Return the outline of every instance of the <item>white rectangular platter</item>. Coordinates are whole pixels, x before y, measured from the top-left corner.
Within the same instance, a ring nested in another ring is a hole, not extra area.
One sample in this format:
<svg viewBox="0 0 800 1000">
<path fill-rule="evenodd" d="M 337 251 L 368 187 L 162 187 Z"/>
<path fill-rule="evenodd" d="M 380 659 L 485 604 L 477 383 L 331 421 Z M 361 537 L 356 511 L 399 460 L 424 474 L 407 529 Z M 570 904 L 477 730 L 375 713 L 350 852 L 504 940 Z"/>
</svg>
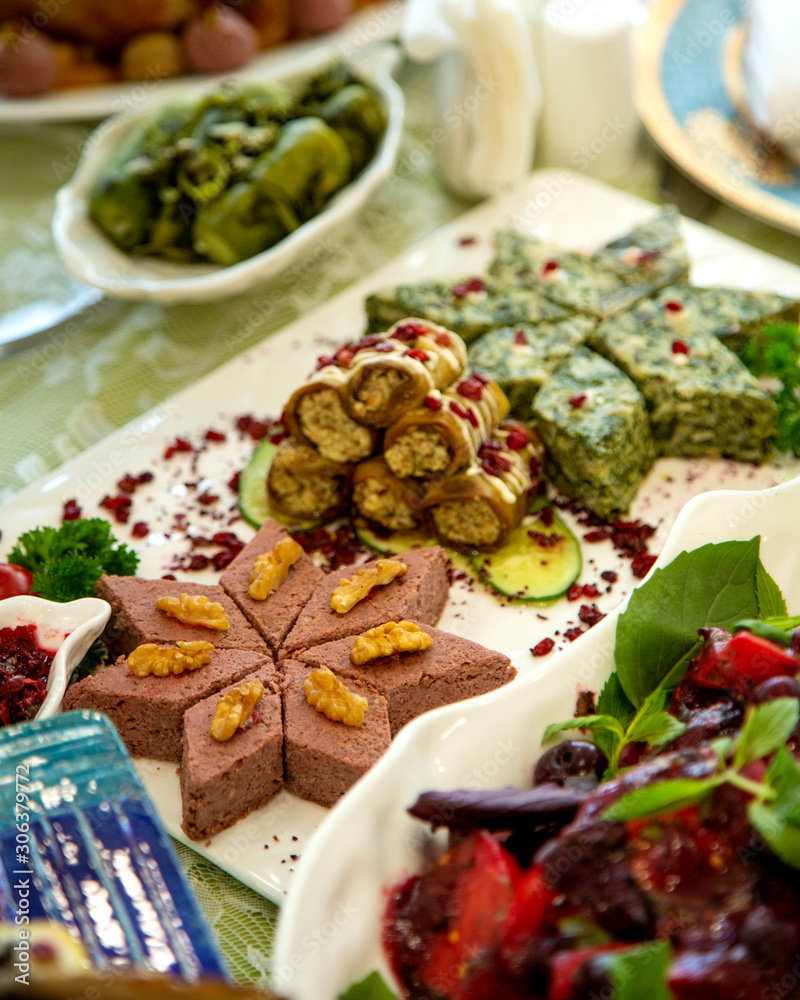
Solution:
<svg viewBox="0 0 800 1000">
<path fill-rule="evenodd" d="M 569 247 L 590 249 L 636 225 L 654 212 L 652 204 L 565 171 L 541 171 L 532 175 L 514 191 L 469 212 L 333 300 L 118 431 L 0 507 L 0 554 L 7 552 L 20 532 L 41 524 L 59 524 L 64 500 L 76 497 L 87 517 L 103 513 L 97 505 L 106 494 L 117 494 L 116 482 L 126 473 L 155 472 L 153 481 L 135 492 L 129 525 L 115 525 L 119 537 L 135 547 L 141 556 L 140 575 L 158 577 L 171 571 L 172 560 L 191 551 L 187 531 L 203 535 L 231 529 L 246 541 L 253 532 L 242 520 L 229 524 L 235 497 L 225 484 L 246 461 L 254 444 L 231 430 L 236 415 L 278 416 L 292 389 L 314 368 L 315 358 L 335 344 L 359 338 L 364 328 L 363 299 L 372 289 L 437 276 L 461 277 L 483 271 L 491 255 L 491 234 L 498 228 L 512 226 Z M 281 792 L 271 803 L 207 842 L 188 842 L 180 829 L 180 799 L 175 765 L 140 759 L 138 769 L 168 831 L 248 885 L 278 903 L 284 897 L 305 844 L 325 815 L 325 809 Z M 455 582 L 440 626 L 510 655 L 521 675 L 540 667 L 559 670 L 557 652 L 549 662 L 532 658 L 530 650 L 539 640 L 576 624 L 577 603 L 563 599 L 546 607 L 504 604 L 487 592 Z M 723 460 L 659 460 L 643 487 L 630 514 L 658 527 L 649 546 L 657 554 L 679 511 L 691 497 L 714 489 L 759 490 L 800 476 L 800 461 L 756 467 Z M 684 223 L 696 284 L 771 289 L 800 297 L 800 269 L 692 222 Z M 611 569 L 619 573 L 619 581 L 595 601 L 607 613 L 624 598 L 635 582 L 628 562 L 603 542 L 584 546 L 584 567 L 580 582 L 601 584 L 600 571 Z M 164 462 L 165 447 L 180 436 L 198 444 L 208 428 L 227 431 L 227 441 Z M 175 573 L 199 583 L 215 582 L 215 572 Z M 205 491 L 220 495 L 219 504 L 207 508 L 193 499 Z M 131 525 L 145 520 L 150 534 L 141 540 L 131 538 Z M 175 514 L 189 512 L 184 527 L 175 524 Z"/>
</svg>

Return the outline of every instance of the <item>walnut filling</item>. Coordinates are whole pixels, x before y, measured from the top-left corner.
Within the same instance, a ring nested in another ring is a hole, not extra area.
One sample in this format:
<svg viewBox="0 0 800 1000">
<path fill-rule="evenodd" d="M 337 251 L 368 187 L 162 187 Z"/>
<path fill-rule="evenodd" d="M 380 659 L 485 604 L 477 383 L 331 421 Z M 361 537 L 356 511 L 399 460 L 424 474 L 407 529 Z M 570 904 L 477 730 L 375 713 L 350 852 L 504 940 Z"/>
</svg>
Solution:
<svg viewBox="0 0 800 1000">
<path fill-rule="evenodd" d="M 276 458 L 270 473 L 269 486 L 271 494 L 280 508 L 298 518 L 315 518 L 323 515 L 327 511 L 342 504 L 342 477 L 324 477 L 316 475 L 298 475 Z"/>
<path fill-rule="evenodd" d="M 393 474 L 401 478 L 426 476 L 444 471 L 450 463 L 452 456 L 446 442 L 439 432 L 435 430 L 417 427 L 411 429 L 400 435 L 397 439 L 384 453 L 384 457 Z"/>
<path fill-rule="evenodd" d="M 298 421 L 303 432 L 318 448 L 321 455 L 330 461 L 343 462 L 357 462 L 369 456 L 372 451 L 372 435 L 368 428 L 363 427 L 351 419 L 344 409 L 338 393 L 332 388 L 322 388 L 315 392 L 307 392 L 298 403 Z"/>
<path fill-rule="evenodd" d="M 376 478 L 370 478 L 357 483 L 354 488 L 354 503 L 362 515 L 388 529 L 398 531 L 418 527 L 419 521 L 412 513 L 408 505 L 386 482 Z"/>
<path fill-rule="evenodd" d="M 481 547 L 494 545 L 501 533 L 500 521 L 488 503 L 482 500 L 455 500 L 444 502 L 433 508 L 432 512 L 437 534 L 442 540 L 464 547 Z"/>
<path fill-rule="evenodd" d="M 408 376 L 394 368 L 371 370 L 362 381 L 356 393 L 356 398 L 360 404 L 360 413 L 366 418 L 381 412 L 387 405 L 394 391 Z"/>
</svg>

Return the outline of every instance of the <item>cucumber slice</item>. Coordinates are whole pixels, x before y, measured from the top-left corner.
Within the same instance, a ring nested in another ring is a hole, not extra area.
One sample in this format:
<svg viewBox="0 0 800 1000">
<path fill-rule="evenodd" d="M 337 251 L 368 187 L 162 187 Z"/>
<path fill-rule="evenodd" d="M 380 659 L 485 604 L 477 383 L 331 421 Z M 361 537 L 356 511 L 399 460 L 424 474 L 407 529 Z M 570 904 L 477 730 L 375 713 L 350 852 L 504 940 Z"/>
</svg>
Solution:
<svg viewBox="0 0 800 1000">
<path fill-rule="evenodd" d="M 366 521 L 360 518 L 354 518 L 352 523 L 354 531 L 361 542 L 378 554 L 392 556 L 404 553 L 412 549 L 432 546 L 437 544 L 436 540 L 422 529 L 415 529 L 393 532 L 387 536 L 379 535 L 370 528 Z"/>
<path fill-rule="evenodd" d="M 317 526 L 320 521 L 309 521 L 303 522 L 292 519 L 272 510 L 267 496 L 266 483 L 267 475 L 277 448 L 273 443 L 264 438 L 256 448 L 247 465 L 240 475 L 238 503 L 243 517 L 255 528 L 260 528 L 269 517 L 273 518 L 288 531 L 303 531 Z"/>
<path fill-rule="evenodd" d="M 376 534 L 362 518 L 355 518 L 352 523 L 354 531 L 361 542 L 369 548 L 381 555 L 389 556 L 400 555 L 413 549 L 433 546 L 439 544 L 436 539 L 422 529 L 415 529 L 393 532 L 386 537 Z M 461 553 L 442 545 L 454 567 L 465 570 L 474 576 L 472 566 L 468 557 Z"/>
<path fill-rule="evenodd" d="M 478 554 L 472 558 L 472 566 L 482 581 L 504 596 L 523 602 L 550 602 L 563 595 L 579 576 L 583 565 L 580 543 L 554 511 L 553 523 L 545 525 L 539 517 L 527 517 L 511 534 L 505 546 L 496 552 Z M 547 536 L 558 535 L 559 542 L 552 546 L 543 546 L 530 537 L 531 530 Z"/>
</svg>

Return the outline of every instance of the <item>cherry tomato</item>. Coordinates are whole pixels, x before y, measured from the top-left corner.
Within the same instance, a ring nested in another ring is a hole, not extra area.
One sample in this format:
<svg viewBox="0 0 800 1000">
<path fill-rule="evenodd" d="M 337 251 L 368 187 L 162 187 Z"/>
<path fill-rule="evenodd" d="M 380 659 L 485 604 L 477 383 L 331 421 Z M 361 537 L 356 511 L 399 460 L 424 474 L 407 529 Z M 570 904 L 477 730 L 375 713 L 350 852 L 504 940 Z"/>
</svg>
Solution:
<svg viewBox="0 0 800 1000">
<path fill-rule="evenodd" d="M 25 568 L 12 564 L 0 563 L 0 600 L 10 597 L 29 594 L 33 579 L 32 574 Z"/>
</svg>

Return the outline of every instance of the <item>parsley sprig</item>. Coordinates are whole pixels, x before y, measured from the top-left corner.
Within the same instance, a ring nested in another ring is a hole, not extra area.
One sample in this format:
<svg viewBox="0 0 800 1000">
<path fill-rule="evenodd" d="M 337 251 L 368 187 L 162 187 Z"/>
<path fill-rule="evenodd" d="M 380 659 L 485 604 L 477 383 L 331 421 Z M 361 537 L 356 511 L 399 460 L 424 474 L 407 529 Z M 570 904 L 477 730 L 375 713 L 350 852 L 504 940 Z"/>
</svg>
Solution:
<svg viewBox="0 0 800 1000">
<path fill-rule="evenodd" d="M 800 367 L 797 362 L 800 351 L 800 330 L 795 323 L 780 323 L 766 326 L 761 337 L 753 337 L 745 343 L 740 354 L 741 359 L 754 375 L 760 378 L 777 379 L 779 387 L 772 395 L 778 410 L 778 424 L 775 445 L 779 451 L 800 455 Z"/>
<path fill-rule="evenodd" d="M 60 528 L 39 527 L 21 535 L 8 557 L 10 562 L 28 569 L 33 575 L 32 591 L 45 599 L 61 602 L 67 602 L 93 595 L 96 584 L 103 573 L 114 575 L 131 575 L 135 573 L 139 559 L 129 547 L 115 538 L 107 521 L 96 518 L 65 522 Z"/>
</svg>

